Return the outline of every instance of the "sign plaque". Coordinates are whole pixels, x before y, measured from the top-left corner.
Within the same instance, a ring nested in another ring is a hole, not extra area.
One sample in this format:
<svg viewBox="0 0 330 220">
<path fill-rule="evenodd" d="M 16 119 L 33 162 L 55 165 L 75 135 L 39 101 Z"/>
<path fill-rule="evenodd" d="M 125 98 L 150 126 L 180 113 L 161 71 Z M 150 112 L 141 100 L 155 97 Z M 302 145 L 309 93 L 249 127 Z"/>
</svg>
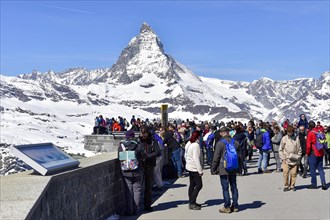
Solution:
<svg viewBox="0 0 330 220">
<path fill-rule="evenodd" d="M 74 168 L 79 166 L 80 162 L 73 158 L 69 155 L 56 146 L 51 143 L 38 143 L 40 144 L 18 145 L 11 147 L 11 152 L 17 157 L 23 161 L 31 167 L 36 171 L 43 175 Z"/>
</svg>

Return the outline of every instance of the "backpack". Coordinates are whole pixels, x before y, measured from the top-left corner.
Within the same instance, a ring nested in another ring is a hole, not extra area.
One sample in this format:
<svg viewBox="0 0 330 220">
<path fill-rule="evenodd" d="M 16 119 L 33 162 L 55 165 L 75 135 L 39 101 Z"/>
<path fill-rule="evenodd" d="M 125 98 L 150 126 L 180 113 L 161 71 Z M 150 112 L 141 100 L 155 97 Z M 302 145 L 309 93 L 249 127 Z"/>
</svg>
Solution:
<svg viewBox="0 0 330 220">
<path fill-rule="evenodd" d="M 314 134 L 315 132 L 316 138 L 316 142 L 315 147 L 316 145 L 317 150 L 327 149 L 327 145 L 325 135 L 324 133 L 312 131 Z"/>
<path fill-rule="evenodd" d="M 237 171 L 239 167 L 238 158 L 238 157 L 234 143 L 236 139 L 232 139 L 230 143 L 226 142 L 228 141 L 224 139 L 220 140 L 226 145 L 226 151 L 224 155 L 224 167 L 227 172 L 230 173 Z"/>
<path fill-rule="evenodd" d="M 207 138 L 206 143 L 206 147 L 209 148 L 213 148 L 213 144 L 215 137 L 214 133 L 211 133 Z"/>
<path fill-rule="evenodd" d="M 136 151 L 132 151 L 128 150 L 126 146 L 121 142 L 120 144 L 123 151 L 119 152 L 119 159 L 121 166 L 122 171 L 130 171 L 137 170 L 139 167 L 139 162 L 137 158 Z"/>
<path fill-rule="evenodd" d="M 262 149 L 263 143 L 263 132 L 261 132 L 257 134 L 256 137 L 255 141 L 255 145 L 257 148 L 258 149 Z"/>
</svg>

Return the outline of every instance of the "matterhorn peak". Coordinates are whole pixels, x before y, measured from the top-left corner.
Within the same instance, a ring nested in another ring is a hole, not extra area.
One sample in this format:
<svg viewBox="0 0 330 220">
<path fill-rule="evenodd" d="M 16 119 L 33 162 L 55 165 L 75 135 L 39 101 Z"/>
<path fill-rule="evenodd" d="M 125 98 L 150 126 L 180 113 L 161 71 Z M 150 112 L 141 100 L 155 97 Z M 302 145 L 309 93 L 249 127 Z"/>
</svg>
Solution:
<svg viewBox="0 0 330 220">
<path fill-rule="evenodd" d="M 145 22 L 144 21 L 140 29 L 140 33 L 149 32 L 155 33 L 154 32 L 149 25 Z"/>
</svg>

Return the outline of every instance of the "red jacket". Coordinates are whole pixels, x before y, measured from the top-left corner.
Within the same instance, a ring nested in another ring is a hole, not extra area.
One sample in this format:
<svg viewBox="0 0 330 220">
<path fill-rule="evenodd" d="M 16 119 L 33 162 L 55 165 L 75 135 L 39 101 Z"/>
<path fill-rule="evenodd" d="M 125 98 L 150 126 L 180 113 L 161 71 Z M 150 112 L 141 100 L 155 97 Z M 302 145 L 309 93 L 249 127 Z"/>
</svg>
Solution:
<svg viewBox="0 0 330 220">
<path fill-rule="evenodd" d="M 315 129 L 319 132 L 324 133 L 324 129 L 322 125 L 317 125 Z"/>
<path fill-rule="evenodd" d="M 309 157 L 311 154 L 311 149 L 313 149 L 314 153 L 315 156 L 319 157 L 323 157 L 324 155 L 324 149 L 318 150 L 317 149 L 315 145 L 316 143 L 316 135 L 314 132 L 317 132 L 318 132 L 318 129 L 313 127 L 312 131 L 309 131 L 308 132 L 306 144 L 306 153 Z"/>
</svg>

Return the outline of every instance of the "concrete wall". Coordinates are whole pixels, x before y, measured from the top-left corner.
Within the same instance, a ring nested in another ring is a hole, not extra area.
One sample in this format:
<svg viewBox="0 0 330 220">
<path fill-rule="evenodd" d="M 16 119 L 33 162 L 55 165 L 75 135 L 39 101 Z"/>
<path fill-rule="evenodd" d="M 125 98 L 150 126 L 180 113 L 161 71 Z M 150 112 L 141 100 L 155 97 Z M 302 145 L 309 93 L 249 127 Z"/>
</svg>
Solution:
<svg viewBox="0 0 330 220">
<path fill-rule="evenodd" d="M 125 132 L 114 132 L 113 134 L 105 135 L 85 135 L 84 138 L 84 148 L 91 151 L 98 152 L 117 152 L 120 141 L 125 140 Z M 137 138 L 139 134 L 139 132 L 135 132 L 135 137 Z"/>
<path fill-rule="evenodd" d="M 124 139 L 124 136 L 115 138 L 115 136 L 111 135 L 85 135 L 84 138 L 84 147 L 87 151 L 88 150 L 96 152 L 113 152 L 117 151 L 120 141 Z"/>
<path fill-rule="evenodd" d="M 88 220 L 93 219 L 103 219 L 114 214 L 121 214 L 124 210 L 125 205 L 124 186 L 120 171 L 119 163 L 117 159 L 117 152 L 109 154 L 103 154 L 98 156 L 82 159 L 80 167 L 73 170 L 50 176 L 42 176 L 33 174 L 29 171 L 18 175 L 15 174 L 1 178 L 2 191 L 1 192 L 1 210 L 0 219 L 29 219 L 33 220 L 38 219 L 84 219 Z"/>
</svg>

